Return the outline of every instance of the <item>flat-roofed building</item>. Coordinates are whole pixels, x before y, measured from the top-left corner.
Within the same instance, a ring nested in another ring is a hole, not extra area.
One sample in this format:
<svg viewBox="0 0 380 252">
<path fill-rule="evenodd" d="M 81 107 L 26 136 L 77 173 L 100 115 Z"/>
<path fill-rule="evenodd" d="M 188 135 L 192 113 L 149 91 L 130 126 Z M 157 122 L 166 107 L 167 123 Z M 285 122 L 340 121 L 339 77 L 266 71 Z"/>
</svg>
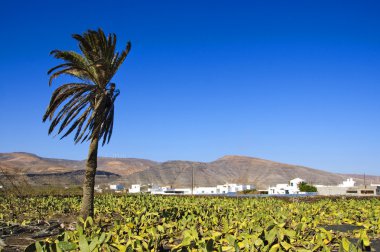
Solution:
<svg viewBox="0 0 380 252">
<path fill-rule="evenodd" d="M 128 192 L 131 193 L 139 193 L 141 192 L 141 188 L 140 184 L 133 184 L 132 183 L 131 188 L 128 189 Z"/>
<path fill-rule="evenodd" d="M 345 181 L 343 181 L 343 183 L 336 186 L 331 186 L 317 185 L 316 187 L 319 195 L 329 196 L 334 195 L 360 196 L 365 196 L 380 195 L 380 186 L 376 185 L 362 186 L 353 186 L 355 185 L 355 181 L 351 178 L 350 178 Z"/>
<path fill-rule="evenodd" d="M 302 182 L 304 182 L 304 180 L 300 178 L 297 178 L 290 180 L 288 184 L 277 184 L 276 186 L 268 188 L 268 194 L 275 194 L 273 195 L 280 194 L 301 194 L 300 189 L 299 191 L 298 185 Z"/>
</svg>

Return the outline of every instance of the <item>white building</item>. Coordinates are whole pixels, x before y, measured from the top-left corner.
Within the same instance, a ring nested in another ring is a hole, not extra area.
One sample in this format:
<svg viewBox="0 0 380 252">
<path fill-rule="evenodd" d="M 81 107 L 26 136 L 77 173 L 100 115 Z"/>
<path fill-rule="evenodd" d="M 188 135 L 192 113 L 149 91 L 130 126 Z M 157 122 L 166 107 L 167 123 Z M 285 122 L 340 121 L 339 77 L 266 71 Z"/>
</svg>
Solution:
<svg viewBox="0 0 380 252">
<path fill-rule="evenodd" d="M 316 185 L 317 190 L 319 195 L 329 196 L 332 195 L 346 195 L 348 190 L 352 187 L 354 187 L 355 183 L 356 183 L 352 178 L 348 178 L 348 179 L 342 182 L 341 184 L 333 186 L 320 185 Z"/>
<path fill-rule="evenodd" d="M 194 190 L 194 194 L 199 195 L 206 194 L 210 195 L 215 194 L 223 194 L 240 192 L 240 191 L 253 189 L 256 188 L 252 185 L 232 184 L 227 183 L 223 185 L 218 185 L 215 187 L 195 187 Z"/>
<path fill-rule="evenodd" d="M 203 194 L 217 194 L 217 187 L 195 187 L 194 190 L 194 194 L 198 195 Z"/>
<path fill-rule="evenodd" d="M 141 192 L 141 188 L 140 184 L 135 184 L 131 185 L 131 189 L 130 187 L 128 191 L 130 193 L 139 193 Z"/>
<path fill-rule="evenodd" d="M 102 188 L 98 185 L 94 188 L 95 192 L 100 193 L 104 192 L 103 191 Z"/>
<path fill-rule="evenodd" d="M 337 185 L 340 187 L 354 187 L 356 182 L 352 179 L 354 178 L 349 178 L 345 181 L 342 182 L 344 183 Z"/>
<path fill-rule="evenodd" d="M 174 195 L 179 194 L 183 194 L 187 195 L 192 193 L 196 195 L 217 195 L 231 193 L 235 193 L 241 191 L 250 189 L 254 189 L 254 185 L 248 185 L 228 184 L 229 183 L 222 185 L 218 185 L 214 187 L 195 187 L 193 191 L 193 193 L 191 188 L 178 188 L 174 189 L 169 187 L 155 187 L 147 190 L 152 194 L 170 194 Z"/>
<path fill-rule="evenodd" d="M 328 186 L 320 185 L 316 186 L 319 195 L 329 196 L 332 195 L 363 196 L 380 195 L 380 186 L 375 184 L 360 186 L 355 186 L 355 181 L 351 178 L 349 178 L 341 184 L 334 186 Z"/>
<path fill-rule="evenodd" d="M 289 184 L 277 184 L 276 186 L 268 188 L 268 194 L 301 194 L 300 189 L 299 191 L 298 185 L 299 183 L 304 182 L 304 180 L 299 178 L 294 178 L 296 179 L 290 180 Z"/>
<path fill-rule="evenodd" d="M 232 184 L 225 184 L 223 185 L 218 185 L 216 186 L 216 190 L 218 194 L 225 194 L 231 192 L 233 189 L 234 191 L 234 188 Z"/>
<path fill-rule="evenodd" d="M 110 190 L 120 191 L 124 190 L 124 186 L 120 184 L 113 184 L 109 186 Z"/>
<path fill-rule="evenodd" d="M 158 188 L 154 188 L 148 189 L 148 193 L 149 191 L 151 194 L 155 194 L 172 195 L 187 195 L 191 194 L 191 189 L 189 188 L 175 188 L 175 189 L 168 187 L 156 187 Z"/>
<path fill-rule="evenodd" d="M 246 190 L 251 190 L 256 188 L 252 185 L 244 184 L 227 184 L 229 183 L 222 185 L 218 185 L 216 186 L 217 190 L 217 193 L 221 194 L 226 193 L 234 193 Z"/>
</svg>

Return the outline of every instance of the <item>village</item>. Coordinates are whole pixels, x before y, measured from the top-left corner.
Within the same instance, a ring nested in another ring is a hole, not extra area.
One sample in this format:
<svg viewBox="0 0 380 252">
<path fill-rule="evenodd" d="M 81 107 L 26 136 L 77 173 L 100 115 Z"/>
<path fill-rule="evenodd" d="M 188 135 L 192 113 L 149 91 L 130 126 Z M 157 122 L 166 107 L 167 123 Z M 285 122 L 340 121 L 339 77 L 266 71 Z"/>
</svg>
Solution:
<svg viewBox="0 0 380 252">
<path fill-rule="evenodd" d="M 353 178 L 349 178 L 338 185 L 310 185 L 316 189 L 313 191 L 306 191 L 299 187 L 303 183 L 307 185 L 306 181 L 300 178 L 294 178 L 287 183 L 283 183 L 271 186 L 265 190 L 257 190 L 254 185 L 248 184 L 242 184 L 228 183 L 220 185 L 205 187 L 183 188 L 173 188 L 170 186 L 160 186 L 150 185 L 132 184 L 130 188 L 126 188 L 121 184 L 110 184 L 108 189 L 118 193 L 129 193 L 133 194 L 140 193 L 148 193 L 156 195 L 224 195 L 231 196 L 239 194 L 271 195 L 274 196 L 314 196 L 312 195 L 329 196 L 343 195 L 350 196 L 373 196 L 380 195 L 380 184 L 361 185 L 357 185 Z M 103 188 L 98 186 L 94 189 L 99 193 L 103 192 Z"/>
</svg>

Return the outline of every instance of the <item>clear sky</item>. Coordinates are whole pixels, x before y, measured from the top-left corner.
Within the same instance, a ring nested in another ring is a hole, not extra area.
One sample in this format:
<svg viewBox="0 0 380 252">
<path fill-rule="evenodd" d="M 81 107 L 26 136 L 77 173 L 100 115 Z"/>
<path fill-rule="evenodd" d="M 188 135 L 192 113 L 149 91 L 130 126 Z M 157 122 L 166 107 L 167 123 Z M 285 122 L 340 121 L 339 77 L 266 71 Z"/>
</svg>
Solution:
<svg viewBox="0 0 380 252">
<path fill-rule="evenodd" d="M 0 47 L 0 152 L 25 151 L 48 157 L 86 159 L 88 143 L 75 145 L 70 137 L 64 140 L 47 135 L 48 123 L 42 124 L 42 117 L 53 89 L 59 84 L 48 87 L 47 70 L 61 62 L 50 57 L 49 52 L 54 49 L 77 50 L 77 45 L 70 35 L 101 27 L 107 32 L 115 32 L 121 49 L 129 39 L 132 43 L 132 51 L 114 79 L 121 91 L 116 106 L 114 134 L 109 145 L 99 148 L 100 156 L 137 157 L 160 161 L 177 160 L 212 161 L 224 155 L 246 155 L 337 172 L 380 174 L 380 1 L 220 1 L 90 1 L 4 1 L 0 9 L 1 32 Z"/>
</svg>

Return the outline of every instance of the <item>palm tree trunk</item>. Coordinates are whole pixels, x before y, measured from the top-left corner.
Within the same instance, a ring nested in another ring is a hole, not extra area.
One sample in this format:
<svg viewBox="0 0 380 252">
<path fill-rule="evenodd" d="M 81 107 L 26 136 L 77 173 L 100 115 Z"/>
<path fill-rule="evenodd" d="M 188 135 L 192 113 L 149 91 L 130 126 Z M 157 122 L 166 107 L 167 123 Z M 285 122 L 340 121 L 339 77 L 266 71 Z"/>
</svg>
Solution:
<svg viewBox="0 0 380 252">
<path fill-rule="evenodd" d="M 83 193 L 81 209 L 80 216 L 85 220 L 88 216 L 93 217 L 94 213 L 94 193 L 95 179 L 97 164 L 98 143 L 99 139 L 96 135 L 91 141 L 89 148 L 88 157 L 87 161 L 86 166 L 85 176 L 83 186 Z"/>
</svg>

